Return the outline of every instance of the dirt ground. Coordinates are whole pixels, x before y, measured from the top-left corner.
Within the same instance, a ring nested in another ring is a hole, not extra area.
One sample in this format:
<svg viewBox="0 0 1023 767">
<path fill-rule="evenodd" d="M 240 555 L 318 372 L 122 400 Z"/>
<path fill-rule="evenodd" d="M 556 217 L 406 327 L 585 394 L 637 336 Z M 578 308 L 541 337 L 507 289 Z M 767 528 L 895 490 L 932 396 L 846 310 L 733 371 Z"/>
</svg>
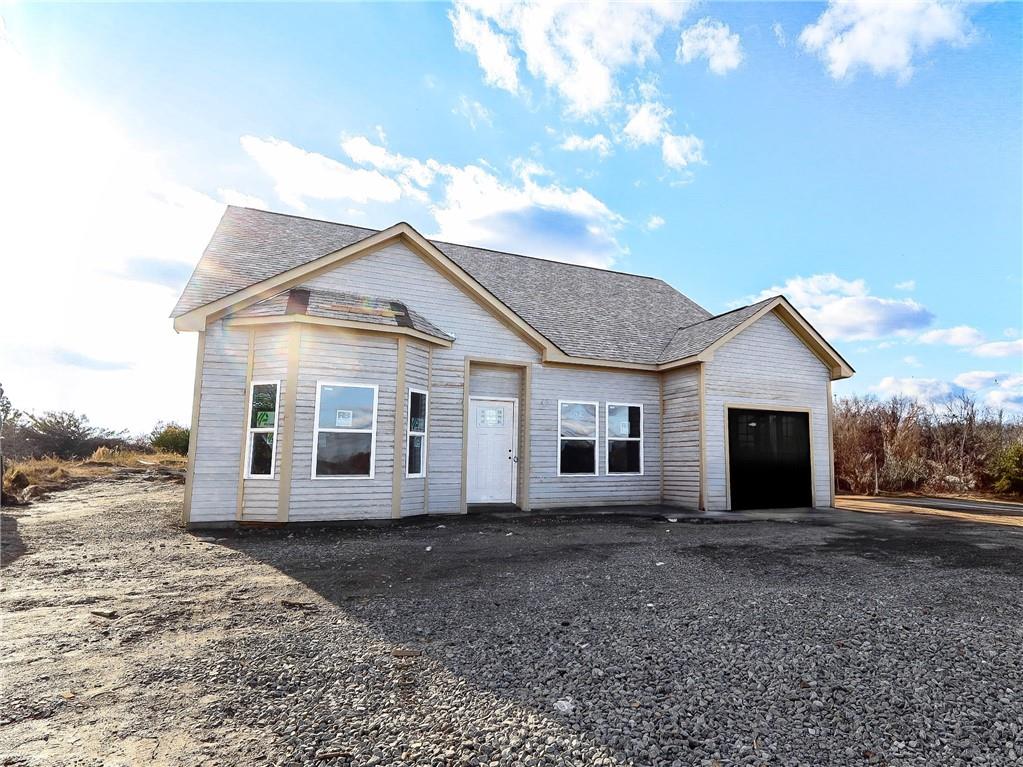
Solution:
<svg viewBox="0 0 1023 767">
<path fill-rule="evenodd" d="M 650 520 L 517 519 L 432 519 L 391 527 L 186 533 L 179 525 L 181 485 L 129 477 L 78 487 L 36 505 L 3 513 L 0 765 L 27 765 L 436 764 L 1011 764 L 1023 751 L 1023 531 L 940 519 L 907 521 L 846 513 L 815 524 L 667 524 Z M 586 681 L 569 684 L 579 664 L 559 659 L 566 634 L 580 628 L 590 639 L 571 643 L 571 653 L 604 652 L 603 669 L 622 668 L 620 691 L 583 663 Z M 489 715 L 477 708 L 466 717 L 448 707 L 461 695 L 501 712 L 481 742 L 493 740 L 493 759 L 456 753 Z M 846 708 L 863 705 L 861 725 L 834 703 L 831 738 L 807 717 L 818 716 L 817 679 L 846 675 L 829 687 Z M 638 721 L 634 708 L 647 705 L 689 728 L 668 740 Z M 541 749 L 520 763 L 515 755 L 534 727 L 565 747 L 557 759 Z M 662 665 L 665 677 L 681 674 L 669 713 L 657 683 L 629 677 Z M 612 696 L 586 712 L 567 713 L 573 695 Z M 513 633 L 520 648 L 539 635 L 533 656 L 507 656 Z M 904 693 L 908 697 L 897 718 L 884 707 Z M 316 642 L 334 642 L 329 670 Z M 439 722 L 410 739 L 401 734 L 425 721 Z M 778 718 L 778 700 L 802 713 Z M 709 678 L 731 696 L 698 687 Z M 344 686 L 371 677 L 357 694 Z"/>
</svg>

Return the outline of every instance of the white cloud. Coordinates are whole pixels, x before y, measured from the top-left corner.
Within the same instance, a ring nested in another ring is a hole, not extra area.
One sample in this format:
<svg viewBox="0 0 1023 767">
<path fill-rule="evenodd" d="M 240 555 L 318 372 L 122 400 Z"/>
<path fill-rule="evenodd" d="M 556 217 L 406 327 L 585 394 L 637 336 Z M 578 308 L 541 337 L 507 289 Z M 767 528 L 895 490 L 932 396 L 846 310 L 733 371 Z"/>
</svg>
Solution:
<svg viewBox="0 0 1023 767">
<path fill-rule="evenodd" d="M 962 373 L 955 377 L 954 383 L 963 388 L 973 391 L 986 388 L 997 382 L 998 379 L 1005 376 L 993 371 L 971 371 Z"/>
<path fill-rule="evenodd" d="M 458 3 L 448 15 L 452 25 L 456 44 L 459 49 L 475 53 L 480 67 L 483 71 L 485 80 L 490 85 L 515 93 L 519 91 L 518 69 L 519 59 L 511 54 L 511 44 L 509 38 L 494 31 L 488 20 L 472 11 L 466 4 Z"/>
<path fill-rule="evenodd" d="M 915 280 L 910 279 L 894 284 L 895 289 L 906 291 L 912 291 L 916 289 L 916 285 Z"/>
<path fill-rule="evenodd" d="M 566 151 L 596 151 L 601 158 L 609 156 L 612 152 L 612 146 L 610 140 L 600 132 L 588 138 L 573 134 L 566 137 L 559 147 Z"/>
<path fill-rule="evenodd" d="M 354 161 L 373 167 L 399 183 L 403 196 L 423 204 L 439 228 L 429 235 L 442 240 L 514 251 L 552 259 L 608 268 L 624 251 L 614 235 L 625 221 L 586 190 L 566 188 L 552 181 L 541 182 L 553 174 L 536 162 L 519 159 L 512 164 L 513 176 L 503 178 L 495 169 L 472 164 L 461 167 L 441 163 L 433 159 L 421 160 L 395 153 L 363 136 L 353 136 L 345 139 L 341 145 Z"/>
<path fill-rule="evenodd" d="M 939 402 L 952 393 L 952 386 L 946 382 L 937 379 L 912 377 L 906 378 L 887 376 L 871 389 L 885 396 L 899 395 L 904 396 L 927 403 Z"/>
<path fill-rule="evenodd" d="M 772 25 L 772 31 L 778 44 L 784 48 L 787 44 L 787 37 L 782 24 L 776 21 Z"/>
<path fill-rule="evenodd" d="M 348 200 L 361 203 L 370 201 L 393 202 L 401 197 L 401 188 L 396 181 L 376 171 L 353 168 L 319 153 L 306 151 L 283 140 L 271 137 L 265 139 L 249 135 L 241 137 L 241 147 L 275 181 L 275 191 L 283 202 L 301 211 L 306 209 L 306 200 Z"/>
<path fill-rule="evenodd" d="M 918 341 L 925 344 L 943 344 L 960 347 L 969 347 L 981 344 L 985 341 L 984 335 L 973 327 L 963 325 L 955 327 L 942 329 L 935 329 L 924 333 L 919 336 Z"/>
<path fill-rule="evenodd" d="M 668 134 L 663 137 L 662 144 L 662 158 L 666 165 L 674 169 L 682 169 L 692 164 L 704 164 L 703 151 L 703 141 L 695 136 L 691 135 L 680 136 Z"/>
<path fill-rule="evenodd" d="M 486 82 L 513 92 L 519 88 L 517 65 L 521 56 L 530 75 L 553 90 L 562 98 L 571 115 L 585 116 L 604 111 L 613 103 L 620 91 L 616 79 L 620 71 L 640 66 L 657 55 L 655 43 L 665 30 L 677 26 L 692 4 L 688 2 L 577 3 L 536 0 L 523 3 L 489 3 L 484 0 L 459 1 L 450 15 L 458 46 L 476 52 Z"/>
<path fill-rule="evenodd" d="M 996 409 L 1023 414 L 1023 375 L 1013 375 L 1004 377 L 997 382 L 997 387 L 985 393 L 984 404 Z"/>
<path fill-rule="evenodd" d="M 0 379 L 16 407 L 30 410 L 71 409 L 86 413 L 96 425 L 142 431 L 161 418 L 187 422 L 190 413 L 195 345 L 195 334 L 175 334 L 167 317 L 182 286 L 223 211 L 222 203 L 179 183 L 157 153 L 144 146 L 110 114 L 89 101 L 80 91 L 61 84 L 59 71 L 36 69 L 17 49 L 0 24 L 0 98 L 4 115 L 0 122 L 0 257 L 4 289 L 0 307 Z M 41 305 L 39 288 L 45 286 L 45 305 Z"/>
<path fill-rule="evenodd" d="M 903 363 L 911 367 L 922 367 L 922 363 L 920 361 L 916 356 L 912 355 L 908 355 L 902 358 Z"/>
<path fill-rule="evenodd" d="M 998 341 L 986 342 L 979 345 L 969 351 L 976 356 L 990 358 L 1023 355 L 1023 338 L 1010 341 Z"/>
<path fill-rule="evenodd" d="M 977 357 L 996 358 L 1013 356 L 1023 354 L 1023 339 L 1015 339 L 1007 341 L 988 341 L 983 333 L 972 327 L 963 325 L 945 329 L 937 329 L 921 334 L 917 340 L 926 344 L 944 344 L 960 348 Z"/>
<path fill-rule="evenodd" d="M 960 47 L 971 43 L 975 33 L 968 16 L 969 4 L 951 0 L 900 0 L 896 2 L 884 2 L 880 0 L 830 0 L 828 7 L 816 21 L 803 29 L 799 39 L 805 49 L 816 54 L 824 61 L 831 76 L 837 80 L 852 77 L 860 68 L 867 68 L 878 76 L 895 75 L 903 84 L 914 74 L 914 59 L 925 54 L 938 44 L 945 43 Z"/>
<path fill-rule="evenodd" d="M 666 222 L 663 218 L 657 215 L 651 215 L 645 225 L 645 230 L 652 231 L 663 227 Z"/>
<path fill-rule="evenodd" d="M 269 206 L 262 198 L 244 193 L 233 189 L 225 188 L 219 188 L 217 192 L 225 204 L 244 207 L 268 210 Z"/>
<path fill-rule="evenodd" d="M 862 279 L 846 280 L 834 274 L 820 274 L 807 277 L 792 277 L 781 285 L 772 286 L 748 300 L 755 301 L 782 293 L 826 337 L 838 340 L 870 340 L 917 331 L 926 326 L 933 320 L 933 314 L 922 305 L 911 299 L 892 299 L 871 295 L 868 287 Z"/>
<path fill-rule="evenodd" d="M 482 104 L 478 101 L 468 98 L 465 94 L 461 95 L 458 103 L 451 113 L 464 117 L 469 123 L 472 129 L 476 130 L 479 125 L 483 125 L 492 126 L 492 116 L 489 110 Z"/>
<path fill-rule="evenodd" d="M 667 121 L 671 114 L 671 110 L 657 102 L 646 102 L 639 105 L 631 105 L 628 109 L 630 118 L 623 130 L 626 142 L 631 146 L 638 146 L 657 142 L 667 132 Z"/>
<path fill-rule="evenodd" d="M 738 33 L 732 33 L 728 25 L 707 16 L 682 32 L 676 52 L 676 60 L 687 64 L 698 58 L 707 59 L 709 70 L 718 75 L 723 75 L 737 68 L 744 58 Z"/>
</svg>

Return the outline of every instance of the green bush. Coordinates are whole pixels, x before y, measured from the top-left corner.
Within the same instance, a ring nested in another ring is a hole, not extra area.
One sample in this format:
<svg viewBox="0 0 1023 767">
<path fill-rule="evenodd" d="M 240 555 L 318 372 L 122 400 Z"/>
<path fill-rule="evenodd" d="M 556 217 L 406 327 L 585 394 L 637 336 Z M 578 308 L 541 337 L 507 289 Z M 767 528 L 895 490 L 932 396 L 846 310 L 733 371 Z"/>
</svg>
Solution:
<svg viewBox="0 0 1023 767">
<path fill-rule="evenodd" d="M 173 422 L 167 423 L 159 422 L 150 434 L 150 442 L 153 448 L 161 451 L 187 455 L 189 446 L 190 430 L 187 428 Z"/>
<path fill-rule="evenodd" d="M 1014 494 L 1023 494 L 1023 442 L 1016 442 L 1009 445 L 997 453 L 992 463 L 991 474 L 993 481 L 993 488 L 997 493 Z"/>
</svg>

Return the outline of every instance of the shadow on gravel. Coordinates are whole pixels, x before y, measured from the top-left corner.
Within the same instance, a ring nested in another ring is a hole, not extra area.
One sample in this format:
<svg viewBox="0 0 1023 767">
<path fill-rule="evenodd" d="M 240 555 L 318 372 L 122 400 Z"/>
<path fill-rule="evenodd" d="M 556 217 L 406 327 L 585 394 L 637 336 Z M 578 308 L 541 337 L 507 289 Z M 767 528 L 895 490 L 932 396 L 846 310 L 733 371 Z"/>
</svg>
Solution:
<svg viewBox="0 0 1023 767">
<path fill-rule="evenodd" d="M 639 519 L 426 519 L 388 527 L 245 530 L 217 542 L 284 574 L 330 601 L 342 615 L 283 600 L 279 622 L 302 627 L 237 649 L 246 669 L 246 690 L 298 678 L 292 694 L 300 695 L 307 679 L 352 697 L 375 713 L 323 708 L 335 727 L 356 741 L 407 743 L 415 723 L 456 722 L 469 733 L 492 717 L 516 717 L 509 705 L 535 713 L 603 754 L 601 763 L 699 763 L 719 758 L 735 764 L 766 740 L 802 756 L 818 754 L 817 764 L 857 764 L 888 743 L 913 740 L 929 718 L 945 715 L 942 701 L 955 699 L 947 678 L 927 683 L 930 697 L 918 701 L 920 686 L 907 679 L 895 689 L 867 683 L 877 666 L 887 675 L 914 668 L 914 659 L 926 656 L 950 668 L 963 667 L 959 644 L 934 641 L 950 620 L 972 627 L 990 606 L 977 604 L 977 585 L 990 576 L 964 573 L 962 589 L 949 594 L 944 583 L 931 592 L 932 568 L 994 569 L 1014 576 L 1023 574 L 1018 551 L 1000 547 L 994 538 L 957 534 L 946 524 L 906 525 L 842 515 L 836 525 L 694 526 Z M 962 681 L 982 700 L 996 699 L 1004 668 L 980 682 L 974 673 Z M 889 709 L 865 729 L 884 733 L 874 739 L 858 732 L 860 711 L 877 709 L 880 695 Z M 790 744 L 782 721 L 811 721 L 817 730 Z M 363 639 L 343 632 L 350 619 L 367 631 L 380 659 L 363 655 Z M 387 645 L 420 647 L 428 663 L 388 656 Z M 324 644 L 354 653 L 324 670 Z M 402 705 L 385 708 L 395 696 Z"/>
<path fill-rule="evenodd" d="M 0 567 L 7 567 L 25 553 L 26 548 L 18 530 L 18 520 L 14 517 L 5 514 L 0 516 Z"/>
</svg>

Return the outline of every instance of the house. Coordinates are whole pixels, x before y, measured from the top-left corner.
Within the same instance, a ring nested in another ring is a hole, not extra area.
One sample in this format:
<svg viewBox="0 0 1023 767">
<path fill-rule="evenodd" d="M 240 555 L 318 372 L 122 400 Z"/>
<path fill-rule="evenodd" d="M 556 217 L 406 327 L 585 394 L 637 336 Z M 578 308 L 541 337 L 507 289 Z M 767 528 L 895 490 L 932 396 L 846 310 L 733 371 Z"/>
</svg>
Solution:
<svg viewBox="0 0 1023 767">
<path fill-rule="evenodd" d="M 581 505 L 666 504 L 705 510 L 830 505 L 834 497 L 830 381 L 853 375 L 850 366 L 781 295 L 716 316 L 658 279 L 428 240 L 404 222 L 381 231 L 229 206 L 173 311 L 174 329 L 199 333 L 185 515 L 190 526 L 248 522 L 314 522 L 465 513 L 473 504 L 510 504 L 532 510 Z"/>
</svg>

